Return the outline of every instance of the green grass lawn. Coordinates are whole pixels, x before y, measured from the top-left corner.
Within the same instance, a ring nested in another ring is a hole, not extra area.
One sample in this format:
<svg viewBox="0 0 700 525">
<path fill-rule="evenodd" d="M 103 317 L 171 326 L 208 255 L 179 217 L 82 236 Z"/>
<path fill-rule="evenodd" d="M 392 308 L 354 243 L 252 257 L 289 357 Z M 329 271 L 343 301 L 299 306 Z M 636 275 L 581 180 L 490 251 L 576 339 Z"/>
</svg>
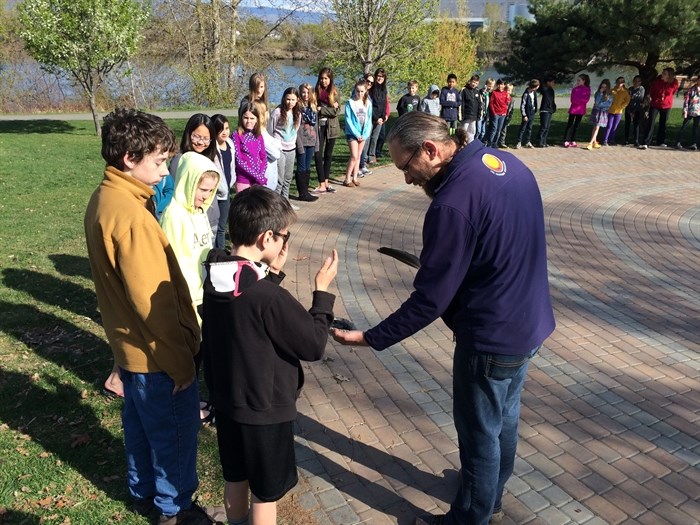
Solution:
<svg viewBox="0 0 700 525">
<path fill-rule="evenodd" d="M 53 121 L 0 121 L 0 523 L 94 524 L 99 523 L 147 523 L 127 510 L 125 467 L 120 424 L 120 402 L 101 396 L 102 383 L 111 367 L 111 355 L 101 326 L 86 254 L 82 222 L 87 201 L 102 177 L 99 139 L 94 136 L 91 122 Z M 221 503 L 222 484 L 214 431 L 207 427 L 200 435 L 199 471 L 201 482 L 199 496 L 204 504 Z M 349 152 L 341 137 L 336 145 L 332 179 L 342 180 Z M 567 113 L 559 111 L 553 120 L 550 143 L 561 144 Z M 667 133 L 674 140 L 681 120 L 679 110 L 673 110 Z M 579 143 L 590 139 L 590 125 L 585 119 L 579 130 Z M 179 138 L 185 125 L 184 119 L 169 121 Z M 519 124 L 519 118 L 509 129 L 509 143 L 513 143 Z"/>
</svg>

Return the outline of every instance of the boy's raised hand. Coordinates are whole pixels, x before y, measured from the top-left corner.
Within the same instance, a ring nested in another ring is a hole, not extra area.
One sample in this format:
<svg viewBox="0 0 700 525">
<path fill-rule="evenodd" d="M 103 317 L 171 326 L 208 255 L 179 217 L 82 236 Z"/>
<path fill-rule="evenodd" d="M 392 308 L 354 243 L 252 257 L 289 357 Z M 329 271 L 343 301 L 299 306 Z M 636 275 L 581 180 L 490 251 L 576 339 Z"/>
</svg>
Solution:
<svg viewBox="0 0 700 525">
<path fill-rule="evenodd" d="M 332 255 L 326 258 L 315 277 L 315 290 L 322 291 L 327 291 L 330 284 L 336 276 L 338 268 L 338 254 L 336 249 L 333 249 Z"/>
</svg>

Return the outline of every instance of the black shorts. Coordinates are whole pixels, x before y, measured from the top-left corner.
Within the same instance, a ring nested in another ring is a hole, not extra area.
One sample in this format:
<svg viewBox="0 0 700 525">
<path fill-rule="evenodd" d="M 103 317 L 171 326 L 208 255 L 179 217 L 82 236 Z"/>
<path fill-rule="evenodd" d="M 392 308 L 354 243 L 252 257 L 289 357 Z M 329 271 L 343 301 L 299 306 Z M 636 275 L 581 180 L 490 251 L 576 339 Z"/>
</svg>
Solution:
<svg viewBox="0 0 700 525">
<path fill-rule="evenodd" d="M 294 449 L 293 421 L 270 425 L 249 425 L 236 422 L 217 411 L 216 418 L 217 439 L 224 480 L 228 482 L 248 481 L 252 494 L 262 502 L 271 502 L 280 500 L 298 481 Z"/>
</svg>

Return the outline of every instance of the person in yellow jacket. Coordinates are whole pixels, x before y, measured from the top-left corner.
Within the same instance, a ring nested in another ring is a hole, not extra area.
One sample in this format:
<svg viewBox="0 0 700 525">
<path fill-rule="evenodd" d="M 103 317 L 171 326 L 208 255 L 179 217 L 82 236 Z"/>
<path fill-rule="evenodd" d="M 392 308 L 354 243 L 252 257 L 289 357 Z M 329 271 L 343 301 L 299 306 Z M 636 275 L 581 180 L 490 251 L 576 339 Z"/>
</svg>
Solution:
<svg viewBox="0 0 700 525">
<path fill-rule="evenodd" d="M 613 95 L 613 101 L 608 112 L 608 123 L 604 139 L 603 146 L 612 146 L 616 145 L 615 134 L 625 109 L 630 104 L 630 95 L 625 85 L 625 81 L 624 77 L 618 77 L 614 86 L 611 91 Z"/>
<path fill-rule="evenodd" d="M 208 252 L 213 246 L 213 236 L 206 212 L 214 201 L 221 174 L 216 165 L 206 157 L 196 152 L 186 152 L 182 156 L 178 164 L 172 201 L 161 217 L 160 224 L 174 252 L 183 275 L 187 283 L 193 304 L 197 308 L 203 303 L 203 285 L 202 268 Z M 201 326 L 201 319 L 198 313 L 198 319 Z"/>
<path fill-rule="evenodd" d="M 131 109 L 118 109 L 105 117 L 102 129 L 102 156 L 107 164 L 103 179 L 89 201 L 84 218 L 87 251 L 104 329 L 123 383 L 124 397 L 122 419 L 127 465 L 127 481 L 135 512 L 146 515 L 157 512 L 159 525 L 189 524 L 203 525 L 212 523 L 204 510 L 191 500 L 199 482 L 196 471 L 197 437 L 200 428 L 198 387 L 195 378 L 195 357 L 199 351 L 201 333 L 188 288 L 170 243 L 155 219 L 152 199 L 155 185 L 168 173 L 167 160 L 176 149 L 175 135 L 161 118 Z"/>
</svg>

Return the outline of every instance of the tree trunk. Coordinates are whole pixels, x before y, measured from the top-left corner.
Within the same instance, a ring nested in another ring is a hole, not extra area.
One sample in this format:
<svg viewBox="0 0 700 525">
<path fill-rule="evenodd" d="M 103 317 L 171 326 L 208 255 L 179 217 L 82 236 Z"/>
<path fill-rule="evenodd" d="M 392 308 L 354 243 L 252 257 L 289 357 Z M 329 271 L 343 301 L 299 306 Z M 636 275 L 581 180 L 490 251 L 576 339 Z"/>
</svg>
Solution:
<svg viewBox="0 0 700 525">
<path fill-rule="evenodd" d="M 90 90 L 89 95 L 89 101 L 91 112 L 92 112 L 96 135 L 101 138 L 101 128 L 99 122 L 99 117 L 96 105 L 95 92 Z"/>
</svg>

